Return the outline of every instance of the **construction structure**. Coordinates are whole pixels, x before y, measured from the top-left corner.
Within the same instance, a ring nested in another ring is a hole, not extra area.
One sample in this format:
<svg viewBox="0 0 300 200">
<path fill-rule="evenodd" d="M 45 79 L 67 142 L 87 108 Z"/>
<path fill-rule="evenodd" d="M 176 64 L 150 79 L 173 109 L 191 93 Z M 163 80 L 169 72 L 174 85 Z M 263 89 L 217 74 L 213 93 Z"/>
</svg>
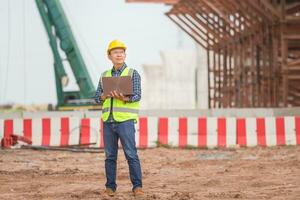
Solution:
<svg viewBox="0 0 300 200">
<path fill-rule="evenodd" d="M 224 108 L 235 107 L 239 108 L 248 107 L 281 107 L 300 106 L 300 0 L 196 0 L 127 0 L 127 2 L 135 2 L 164 3 L 172 6 L 171 10 L 165 14 L 176 24 L 196 41 L 200 45 L 207 50 L 208 84 L 208 100 L 209 108 Z"/>
<path fill-rule="evenodd" d="M 54 60 L 53 64 L 54 68 L 57 98 L 57 103 L 56 110 L 69 110 L 92 109 L 101 109 L 101 106 L 94 103 L 94 99 L 95 89 L 80 51 L 67 18 L 65 14 L 62 6 L 59 0 L 35 0 L 36 5 L 45 28 L 48 37 Z M 69 79 L 65 69 L 69 65 L 76 80 L 79 90 L 67 91 L 64 88 L 68 85 Z"/>
</svg>

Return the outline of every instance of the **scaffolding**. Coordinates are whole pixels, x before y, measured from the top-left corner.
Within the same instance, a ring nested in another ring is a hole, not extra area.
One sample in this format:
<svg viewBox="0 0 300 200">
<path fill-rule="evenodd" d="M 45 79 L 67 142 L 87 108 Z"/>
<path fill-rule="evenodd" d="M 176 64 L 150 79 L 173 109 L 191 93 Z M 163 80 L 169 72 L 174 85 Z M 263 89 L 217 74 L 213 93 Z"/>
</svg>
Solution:
<svg viewBox="0 0 300 200">
<path fill-rule="evenodd" d="M 227 108 L 234 107 L 238 108 L 249 107 L 279 107 L 300 106 L 300 0 L 294 0 L 178 0 L 126 0 L 129 2 L 148 2 L 165 3 L 173 6 L 171 10 L 165 14 L 200 45 L 207 50 L 208 84 L 208 99 L 210 108 Z"/>
</svg>

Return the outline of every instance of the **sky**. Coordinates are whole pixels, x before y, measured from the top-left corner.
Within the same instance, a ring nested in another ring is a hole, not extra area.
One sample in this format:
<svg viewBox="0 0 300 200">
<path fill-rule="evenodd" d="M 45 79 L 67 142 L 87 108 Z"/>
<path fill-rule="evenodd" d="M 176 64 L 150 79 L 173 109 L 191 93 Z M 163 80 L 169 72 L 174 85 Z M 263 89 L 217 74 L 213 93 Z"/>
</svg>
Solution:
<svg viewBox="0 0 300 200">
<path fill-rule="evenodd" d="M 112 66 L 107 58 L 106 51 L 109 42 L 114 39 L 119 39 L 125 42 L 128 48 L 126 62 L 128 66 L 135 68 L 142 74 L 142 64 L 161 64 L 160 51 L 175 49 L 179 48 L 188 49 L 195 49 L 195 43 L 168 18 L 163 14 L 172 8 L 162 4 L 129 3 L 125 3 L 125 0 L 60 0 L 82 54 L 95 87 L 102 72 Z M 33 104 L 56 103 L 56 96 L 53 65 L 53 56 L 49 45 L 47 36 L 34 0 L 0 0 L 0 104 L 12 103 Z M 70 82 L 66 90 L 72 90 L 77 88 L 74 77 L 69 74 Z M 67 73 L 70 74 L 70 69 L 66 68 Z"/>
</svg>

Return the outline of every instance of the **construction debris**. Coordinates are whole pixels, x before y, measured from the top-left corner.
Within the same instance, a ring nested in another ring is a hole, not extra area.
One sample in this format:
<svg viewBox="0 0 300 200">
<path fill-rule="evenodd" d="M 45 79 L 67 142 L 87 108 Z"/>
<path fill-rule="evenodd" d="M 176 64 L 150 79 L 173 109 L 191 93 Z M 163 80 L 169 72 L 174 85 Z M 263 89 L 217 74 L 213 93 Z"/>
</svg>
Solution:
<svg viewBox="0 0 300 200">
<path fill-rule="evenodd" d="M 21 148 L 25 149 L 42 150 L 46 150 L 63 151 L 79 152 L 94 153 L 104 153 L 104 151 L 103 149 L 89 148 L 91 147 L 83 148 L 67 147 L 58 147 L 42 146 L 36 146 L 26 145 L 22 145 Z"/>
</svg>

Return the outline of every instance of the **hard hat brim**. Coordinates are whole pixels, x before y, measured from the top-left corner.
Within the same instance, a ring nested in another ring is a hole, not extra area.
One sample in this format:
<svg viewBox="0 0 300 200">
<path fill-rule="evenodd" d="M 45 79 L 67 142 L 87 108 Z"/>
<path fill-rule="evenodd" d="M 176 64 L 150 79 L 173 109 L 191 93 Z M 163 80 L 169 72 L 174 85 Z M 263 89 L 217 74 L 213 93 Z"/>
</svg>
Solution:
<svg viewBox="0 0 300 200">
<path fill-rule="evenodd" d="M 124 49 L 122 50 L 126 51 L 126 47 L 115 47 L 111 49 L 106 50 L 108 51 L 106 52 L 109 53 L 113 50 L 118 49 Z"/>
</svg>

